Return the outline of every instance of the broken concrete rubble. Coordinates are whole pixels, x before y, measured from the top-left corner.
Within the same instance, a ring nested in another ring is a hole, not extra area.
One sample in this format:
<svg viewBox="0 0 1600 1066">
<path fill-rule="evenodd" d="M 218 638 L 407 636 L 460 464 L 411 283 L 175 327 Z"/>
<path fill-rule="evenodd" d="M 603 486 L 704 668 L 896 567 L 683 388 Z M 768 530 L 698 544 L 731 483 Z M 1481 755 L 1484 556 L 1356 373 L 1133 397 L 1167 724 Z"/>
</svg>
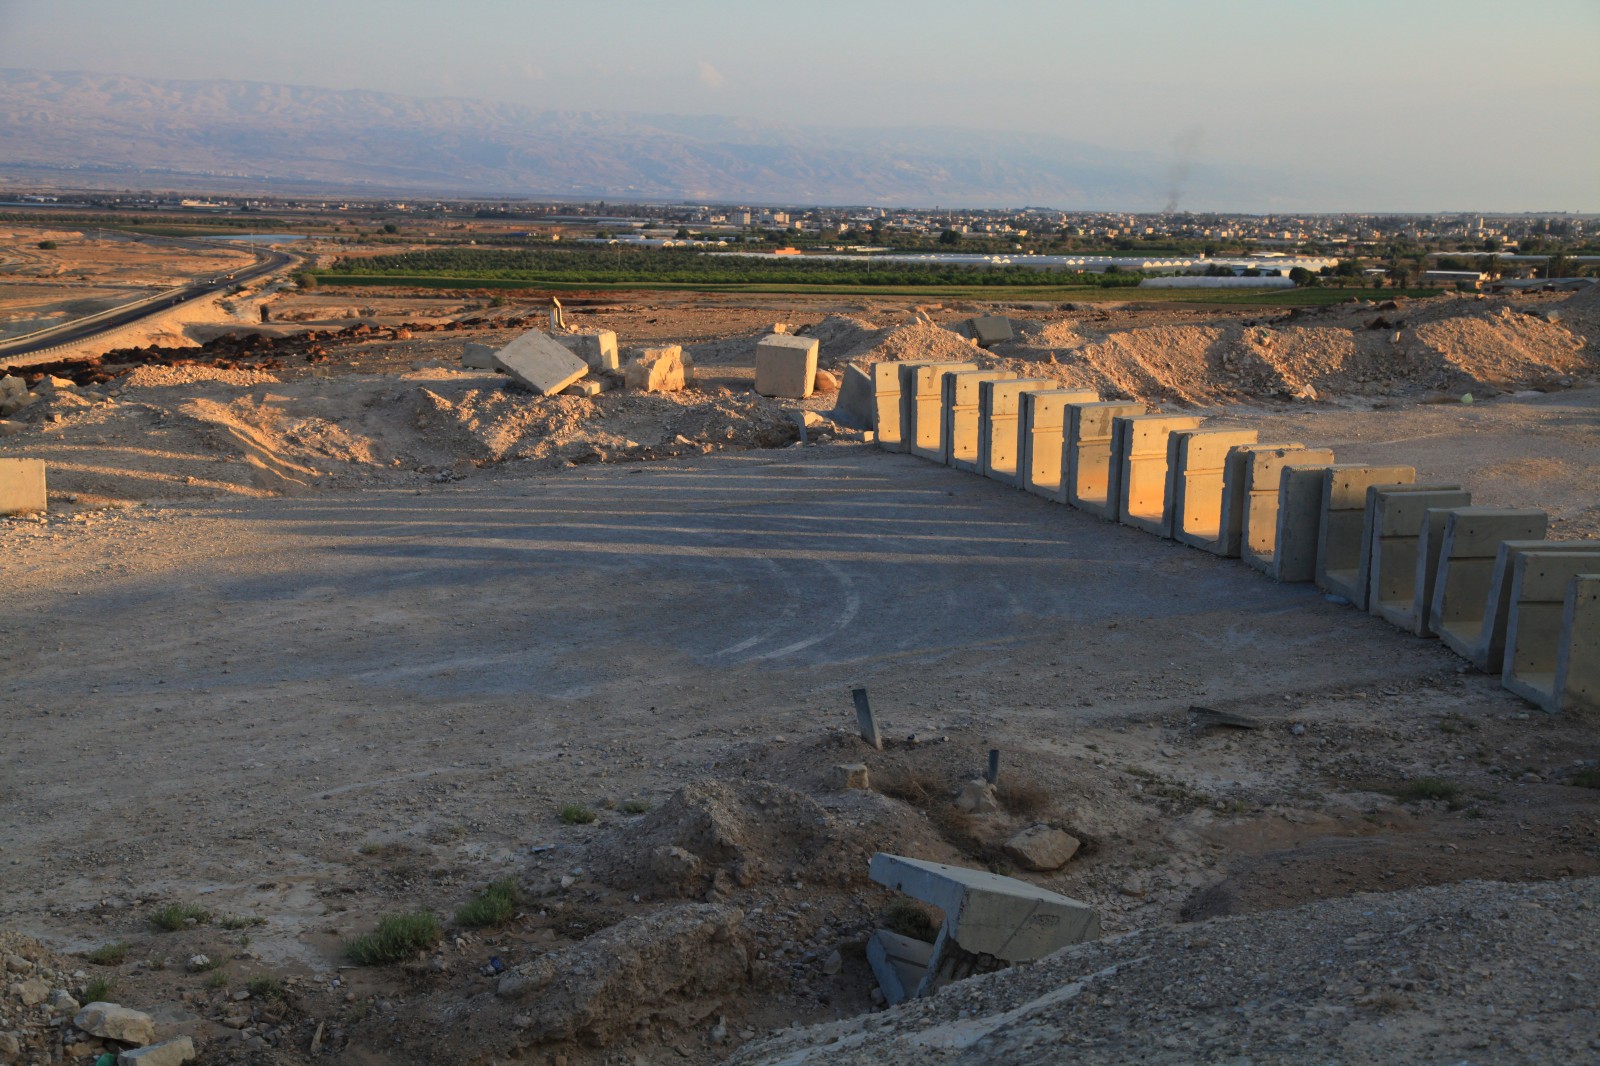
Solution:
<svg viewBox="0 0 1600 1066">
<path fill-rule="evenodd" d="M 1036 824 L 1028 827 L 1008 840 L 1003 848 L 1007 855 L 1025 869 L 1038 872 L 1047 872 L 1061 869 L 1079 850 L 1081 843 L 1078 839 L 1057 828 L 1043 824 Z"/>
<path fill-rule="evenodd" d="M 584 361 L 591 371 L 597 373 L 619 370 L 620 366 L 616 333 L 610 330 L 598 330 L 590 333 L 566 334 L 555 336 L 557 341 Z"/>
<path fill-rule="evenodd" d="M 688 372 L 680 345 L 644 349 L 626 365 L 624 373 L 625 384 L 630 389 L 646 392 L 673 392 L 682 390 L 688 384 Z"/>
<path fill-rule="evenodd" d="M 502 368 L 496 359 L 497 349 L 490 345 L 469 341 L 463 343 L 461 362 L 463 368 L 468 369 L 491 370 L 498 371 Z"/>
</svg>

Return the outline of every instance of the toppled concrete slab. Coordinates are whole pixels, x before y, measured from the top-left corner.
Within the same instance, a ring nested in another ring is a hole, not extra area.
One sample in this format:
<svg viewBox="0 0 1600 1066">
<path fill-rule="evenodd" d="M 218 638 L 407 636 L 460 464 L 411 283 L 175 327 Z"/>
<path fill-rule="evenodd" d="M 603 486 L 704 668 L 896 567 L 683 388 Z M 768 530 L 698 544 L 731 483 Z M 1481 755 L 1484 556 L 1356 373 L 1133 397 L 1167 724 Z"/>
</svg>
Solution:
<svg viewBox="0 0 1600 1066">
<path fill-rule="evenodd" d="M 869 871 L 872 880 L 940 909 L 945 917 L 913 996 L 925 996 L 951 981 L 1001 968 L 1006 964 L 1036 960 L 1064 946 L 1099 937 L 1099 914 L 1086 904 L 1012 878 L 981 871 L 878 852 L 871 860 Z M 904 985 L 902 968 L 892 973 L 876 971 L 886 996 L 894 985 Z"/>
<path fill-rule="evenodd" d="M 0 459 L 0 515 L 19 515 L 47 511 L 46 465 L 44 461 L 31 459 Z"/>
<path fill-rule="evenodd" d="M 464 342 L 461 360 L 462 367 L 468 369 L 489 370 L 498 371 L 502 368 L 496 359 L 497 350 L 491 345 L 468 341 Z"/>
<path fill-rule="evenodd" d="M 977 344 L 981 348 L 987 349 L 995 344 L 1013 340 L 1015 335 L 1010 319 L 1003 316 L 978 316 L 964 321 L 963 329 Z"/>
<path fill-rule="evenodd" d="M 690 373 L 680 345 L 644 349 L 625 366 L 624 377 L 626 388 L 646 392 L 670 392 L 679 391 L 686 387 Z"/>
<path fill-rule="evenodd" d="M 763 338 L 757 343 L 755 361 L 755 391 L 761 395 L 783 398 L 802 399 L 809 397 L 814 389 L 820 343 L 814 338 L 774 334 Z"/>
<path fill-rule="evenodd" d="M 514 380 L 540 395 L 553 395 L 588 374 L 589 366 L 550 336 L 538 330 L 531 330 L 516 338 L 496 353 L 496 361 Z"/>
</svg>

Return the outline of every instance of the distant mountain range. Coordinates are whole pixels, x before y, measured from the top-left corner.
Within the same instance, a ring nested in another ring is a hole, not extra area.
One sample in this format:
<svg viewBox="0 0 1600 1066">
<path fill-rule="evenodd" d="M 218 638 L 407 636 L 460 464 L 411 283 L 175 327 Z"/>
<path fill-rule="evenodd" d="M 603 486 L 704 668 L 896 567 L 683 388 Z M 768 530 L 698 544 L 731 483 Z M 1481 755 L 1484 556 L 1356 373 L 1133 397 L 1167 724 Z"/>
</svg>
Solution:
<svg viewBox="0 0 1600 1066">
<path fill-rule="evenodd" d="M 254 82 L 154 80 L 117 75 L 0 70 L 0 168 L 61 181 L 114 180 L 143 188 L 324 189 L 381 194 L 701 200 L 756 203 L 939 206 L 1038 206 L 1156 210 L 1175 205 L 1272 207 L 1282 201 L 1283 182 L 1252 169 L 1193 166 L 1190 161 L 1104 149 L 1047 134 L 943 128 L 821 128 L 715 116 L 687 117 L 608 112 L 557 112 L 501 102 L 333 90 Z"/>
</svg>

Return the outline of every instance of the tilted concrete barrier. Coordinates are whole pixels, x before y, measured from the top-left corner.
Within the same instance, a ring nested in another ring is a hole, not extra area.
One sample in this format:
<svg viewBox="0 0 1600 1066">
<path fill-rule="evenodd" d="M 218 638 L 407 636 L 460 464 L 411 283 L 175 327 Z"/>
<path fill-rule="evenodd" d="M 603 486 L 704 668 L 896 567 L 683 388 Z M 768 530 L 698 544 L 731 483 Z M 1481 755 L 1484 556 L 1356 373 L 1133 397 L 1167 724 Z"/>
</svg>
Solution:
<svg viewBox="0 0 1600 1066">
<path fill-rule="evenodd" d="M 1491 575 L 1484 613 L 1478 626 L 1478 637 L 1470 644 L 1468 657 L 1475 667 L 1484 672 L 1499 672 L 1503 666 L 1507 624 L 1511 598 L 1512 570 L 1515 558 L 1526 552 L 1586 554 L 1596 560 L 1594 569 L 1600 572 L 1600 541 L 1590 540 L 1571 541 L 1507 540 L 1500 543 Z M 1464 619 L 1458 629 L 1464 631 L 1470 627 L 1470 619 Z"/>
<path fill-rule="evenodd" d="M 1576 553 L 1529 552 L 1515 556 L 1501 684 L 1507 689 L 1552 713 L 1575 708 L 1582 697 L 1592 709 L 1600 648 L 1595 642 L 1593 581 L 1597 581 L 1594 558 Z M 1566 671 L 1558 678 L 1563 661 Z"/>
<path fill-rule="evenodd" d="M 1316 571 L 1316 584 L 1326 592 L 1346 598 L 1358 609 L 1366 610 L 1369 578 L 1364 565 L 1367 558 L 1365 542 L 1367 490 L 1371 485 L 1415 482 L 1415 469 L 1410 467 L 1381 467 L 1356 464 L 1336 464 L 1329 467 L 1325 480 L 1319 523 Z"/>
<path fill-rule="evenodd" d="M 1331 466 L 1288 464 L 1279 468 L 1280 479 L 1274 548 L 1266 568 L 1268 574 L 1280 582 L 1310 582 L 1316 578 L 1319 535 L 1326 482 Z"/>
<path fill-rule="evenodd" d="M 943 378 L 946 373 L 977 369 L 973 363 L 950 362 L 946 363 L 920 363 L 902 367 L 900 373 L 901 422 L 903 438 L 907 445 L 906 450 L 922 458 L 937 462 L 944 462 Z"/>
<path fill-rule="evenodd" d="M 47 511 L 46 463 L 42 460 L 30 459 L 0 459 L 0 515 L 19 515 Z"/>
<path fill-rule="evenodd" d="M 1093 390 L 1055 388 L 1023 393 L 1020 432 L 1022 451 L 1020 464 L 1021 486 L 1027 491 L 1059 503 L 1066 503 L 1064 454 L 1066 435 L 1067 404 L 1097 402 L 1100 396 Z"/>
<path fill-rule="evenodd" d="M 1019 469 L 1022 453 L 1022 398 L 1030 393 L 1055 389 L 1057 383 L 1049 379 L 1018 379 L 987 381 L 980 385 L 979 402 L 980 427 L 979 470 L 985 477 L 1014 486 L 1020 485 Z"/>
<path fill-rule="evenodd" d="M 1119 497 L 1121 464 L 1114 454 L 1114 424 L 1117 418 L 1142 414 L 1146 408 L 1142 403 L 1117 401 L 1071 404 L 1067 410 L 1067 428 L 1063 454 L 1065 471 L 1065 503 L 1111 521 L 1115 521 Z"/>
<path fill-rule="evenodd" d="M 1236 517 L 1228 511 L 1224 499 L 1224 483 L 1228 456 L 1234 447 L 1257 444 L 1259 434 L 1253 430 L 1225 429 L 1198 429 L 1175 432 L 1169 439 L 1169 464 L 1172 470 L 1168 510 L 1164 520 L 1174 540 L 1216 554 L 1225 554 L 1231 525 L 1234 544 L 1238 540 Z"/>
<path fill-rule="evenodd" d="M 1431 636 L 1426 625 L 1428 601 L 1423 598 L 1428 584 L 1423 572 L 1427 566 L 1424 554 L 1428 510 L 1470 506 L 1471 494 L 1453 485 L 1370 486 L 1368 490 L 1367 523 L 1369 579 L 1367 611 L 1419 636 Z"/>
<path fill-rule="evenodd" d="M 1171 434 L 1177 431 L 1198 428 L 1204 421 L 1204 417 L 1157 414 L 1117 418 L 1114 423 L 1113 454 L 1120 466 L 1117 518 L 1121 523 L 1160 536 L 1170 538 L 1168 498 L 1171 488 L 1168 441 Z"/>
<path fill-rule="evenodd" d="M 1275 554 L 1278 537 L 1278 515 L 1284 468 L 1291 465 L 1321 468 L 1334 462 L 1334 454 L 1330 449 L 1309 448 L 1297 443 L 1245 446 L 1233 450 L 1224 473 L 1225 507 L 1239 507 L 1241 512 L 1237 553 L 1242 560 L 1265 573 L 1276 576 Z M 1315 525 L 1311 530 L 1314 571 Z"/>
<path fill-rule="evenodd" d="M 947 465 L 969 472 L 978 472 L 981 446 L 981 414 L 980 409 L 981 385 L 987 381 L 1016 379 L 1016 374 L 991 370 L 973 370 L 945 374 L 942 381 L 943 393 L 942 413 L 944 421 L 942 461 Z"/>
</svg>

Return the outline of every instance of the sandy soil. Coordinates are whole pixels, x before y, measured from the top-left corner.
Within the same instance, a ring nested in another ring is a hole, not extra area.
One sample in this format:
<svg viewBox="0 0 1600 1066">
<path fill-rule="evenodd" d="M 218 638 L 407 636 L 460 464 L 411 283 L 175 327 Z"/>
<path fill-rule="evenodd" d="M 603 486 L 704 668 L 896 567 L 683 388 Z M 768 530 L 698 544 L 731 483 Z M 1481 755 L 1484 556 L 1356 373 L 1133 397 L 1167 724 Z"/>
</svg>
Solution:
<svg viewBox="0 0 1600 1066">
<path fill-rule="evenodd" d="M 816 331 L 828 363 L 948 350 L 1185 403 L 1356 459 L 1381 457 L 1471 485 L 1479 503 L 1548 506 L 1560 536 L 1594 536 L 1600 464 L 1590 333 L 1571 331 L 1575 304 L 1408 309 L 1404 361 L 1277 357 L 1296 328 L 1391 336 L 1360 322 L 1274 323 L 1268 345 L 1250 316 L 1127 309 L 1034 313 L 1016 342 L 988 354 L 892 305 L 680 299 L 572 308 L 578 323 L 617 329 L 625 344 L 691 340 L 703 378 L 683 395 L 540 399 L 503 390 L 497 377 L 451 369 L 462 341 L 512 335 L 492 322 L 401 337 L 398 326 L 518 312 L 390 296 L 352 302 L 382 330 L 328 341 L 310 363 L 303 342 L 195 350 L 200 362 L 120 367 L 97 385 L 45 384 L 0 453 L 51 462 L 52 515 L 0 523 L 6 713 L 0 716 L 0 927 L 41 940 L 16 946 L 76 993 L 90 977 L 112 977 L 119 1002 L 154 1008 L 206 1039 L 208 1061 L 318 1062 L 715 1061 L 792 1023 L 829 1022 L 874 1010 L 862 945 L 890 898 L 865 880 L 865 858 L 880 848 L 982 866 L 1005 862 L 998 845 L 1027 823 L 1056 823 L 1086 842 L 1078 859 L 1038 882 L 1096 905 L 1110 934 L 1481 879 L 1533 882 L 1600 876 L 1600 794 L 1571 782 L 1594 766 L 1593 721 L 1539 715 L 1438 646 L 1244 568 L 963 474 L 852 442 L 848 428 L 828 423 L 797 448 L 789 408 L 746 391 L 754 336 L 775 320 Z M 340 945 L 387 914 L 427 907 L 447 918 L 492 880 L 520 883 L 519 915 L 496 929 L 448 926 L 439 947 L 400 967 L 350 967 Z M 1004 812 L 975 819 L 949 802 L 994 746 L 1004 752 Z M 873 753 L 852 736 L 849 687 L 867 684 L 893 742 Z M 1326 1004 L 1345 1007 L 1363 967 L 1381 962 L 1349 950 L 1330 977 Z M 1256 717 L 1254 731 L 1208 730 L 1186 710 L 1193 703 Z M 170 933 L 149 919 L 172 902 L 197 904 L 211 916 Z M 867 763 L 873 791 L 835 791 L 833 766 Z M 1529 951 L 1537 982 L 1574 965 L 1562 953 Z M 100 966 L 72 953 L 126 941 L 125 960 Z M 271 308 L 329 313 L 326 298 L 281 295 Z M 1399 1046 L 1353 1034 L 1341 1046 L 1354 1059 Z M 1423 778 L 1446 782 L 1446 799 L 1401 799 Z M 563 822 L 566 804 L 587 806 L 595 823 Z M 1449 338 L 1484 327 L 1504 345 Z"/>
</svg>

